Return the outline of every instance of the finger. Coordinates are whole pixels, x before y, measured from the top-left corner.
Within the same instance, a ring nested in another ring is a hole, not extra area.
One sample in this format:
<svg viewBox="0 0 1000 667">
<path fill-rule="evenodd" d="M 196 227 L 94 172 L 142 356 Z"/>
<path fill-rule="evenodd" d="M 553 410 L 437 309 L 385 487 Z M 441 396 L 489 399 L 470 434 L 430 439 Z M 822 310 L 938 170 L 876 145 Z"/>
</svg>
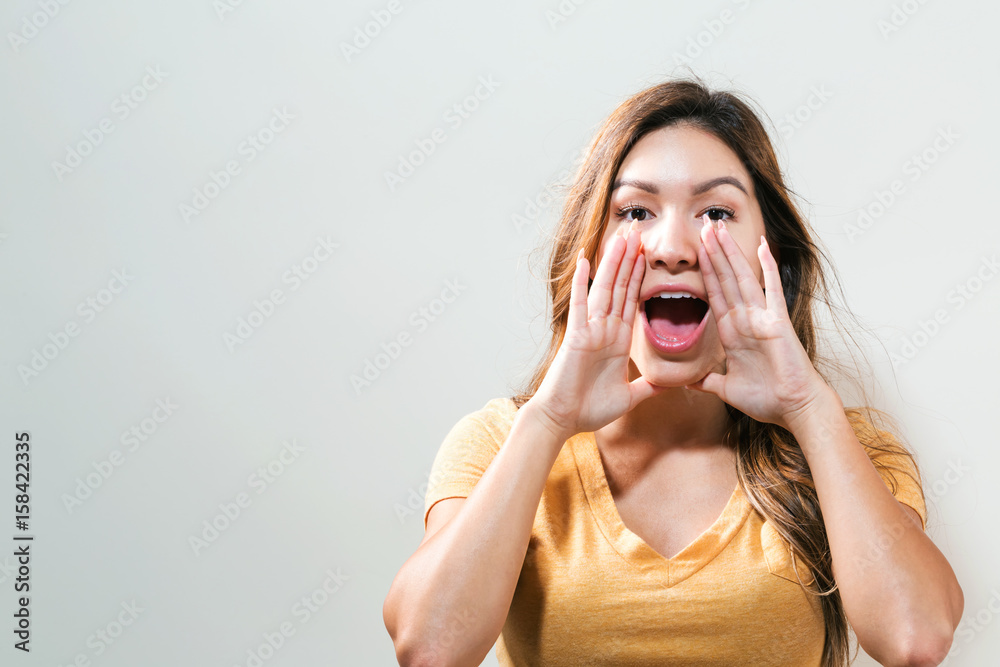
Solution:
<svg viewBox="0 0 1000 667">
<path fill-rule="evenodd" d="M 584 256 L 584 249 L 580 248 L 571 285 L 570 301 L 567 325 L 569 330 L 585 327 L 588 319 L 587 298 L 587 282 L 590 268 L 588 259 Z"/>
<path fill-rule="evenodd" d="M 705 240 L 705 246 L 729 308 L 737 308 L 743 305 L 743 301 L 737 279 L 729 260 L 720 244 L 718 234 L 715 229 L 709 226 L 707 231 L 702 234 Z"/>
<path fill-rule="evenodd" d="M 595 277 L 591 286 L 588 298 L 588 310 L 589 316 L 607 316 L 610 311 L 613 285 L 621 259 L 625 249 L 625 241 L 620 237 L 620 229 L 612 238 L 605 252 L 598 265 Z"/>
<path fill-rule="evenodd" d="M 623 319 L 624 323 L 630 327 L 633 326 L 638 310 L 638 298 L 646 263 L 643 250 L 640 248 L 635 258 L 627 295 L 624 307 Z"/>
<path fill-rule="evenodd" d="M 634 231 L 635 224 L 634 220 L 625 232 L 626 249 L 616 277 L 610 314 L 619 316 L 623 319 L 623 309 L 627 296 L 627 291 L 630 283 L 635 261 L 635 257 L 638 252 L 639 244 L 639 234 Z"/>
<path fill-rule="evenodd" d="M 718 278 L 708 254 L 707 247 L 703 245 L 698 248 L 699 264 L 701 266 L 708 300 L 716 320 L 717 326 L 728 312 L 729 307 Z M 712 231 L 703 229 L 702 234 L 703 239 Z"/>
<path fill-rule="evenodd" d="M 750 306 L 765 308 L 766 303 L 760 283 L 742 250 L 731 235 L 726 224 L 722 222 L 717 237 L 735 275 L 736 283 L 743 303 Z"/>
<path fill-rule="evenodd" d="M 780 271 L 767 243 L 766 239 L 762 234 L 761 244 L 758 248 L 758 256 L 761 263 L 765 286 L 765 297 L 768 310 L 788 316 L 787 307 L 783 292 L 783 288 L 780 281 Z"/>
</svg>

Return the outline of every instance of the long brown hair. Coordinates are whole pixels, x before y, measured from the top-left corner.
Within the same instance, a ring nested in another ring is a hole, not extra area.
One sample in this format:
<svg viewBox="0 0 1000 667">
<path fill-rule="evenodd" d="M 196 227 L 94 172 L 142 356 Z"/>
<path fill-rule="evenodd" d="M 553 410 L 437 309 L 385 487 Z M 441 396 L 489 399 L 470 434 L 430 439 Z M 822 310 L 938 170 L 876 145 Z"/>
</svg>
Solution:
<svg viewBox="0 0 1000 667">
<path fill-rule="evenodd" d="M 629 150 L 648 132 L 677 123 L 686 123 L 717 136 L 738 156 L 749 173 L 764 220 L 766 239 L 777 251 L 782 286 L 793 328 L 817 371 L 832 385 L 835 375 L 848 381 L 863 399 L 860 407 L 844 411 L 877 468 L 909 472 L 879 459 L 885 455 L 904 454 L 916 468 L 913 458 L 895 434 L 900 430 L 891 416 L 870 406 L 855 355 L 853 367 L 818 353 L 814 305 L 826 305 L 835 327 L 855 343 L 852 333 L 840 325 L 837 311 L 851 312 L 831 302 L 827 273 L 843 297 L 833 265 L 819 246 L 791 196 L 799 197 L 786 186 L 769 135 L 748 102 L 735 92 L 711 90 L 696 77 L 665 82 L 645 89 L 620 104 L 597 131 L 570 186 L 551 244 L 548 263 L 552 337 L 546 352 L 524 387 L 511 397 L 519 408 L 536 393 L 562 342 L 566 331 L 571 285 L 578 249 L 582 248 L 593 266 L 606 223 L 613 181 Z M 802 588 L 820 597 L 826 633 L 823 667 L 841 667 L 854 661 L 850 654 L 850 629 L 832 569 L 831 555 L 818 497 L 806 459 L 791 433 L 773 424 L 758 422 L 727 404 L 733 424 L 726 436 L 736 451 L 739 482 L 755 510 L 772 523 L 789 547 L 796 561 L 808 567 L 814 579 Z"/>
</svg>

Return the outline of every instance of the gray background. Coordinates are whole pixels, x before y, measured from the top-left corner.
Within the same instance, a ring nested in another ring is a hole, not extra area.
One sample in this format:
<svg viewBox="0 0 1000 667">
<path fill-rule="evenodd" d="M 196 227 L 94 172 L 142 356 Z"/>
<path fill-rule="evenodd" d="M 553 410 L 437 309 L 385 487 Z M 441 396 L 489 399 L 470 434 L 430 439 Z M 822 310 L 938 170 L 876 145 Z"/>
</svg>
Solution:
<svg viewBox="0 0 1000 667">
<path fill-rule="evenodd" d="M 995 211 L 998 7 L 988 2 L 846 2 L 835 5 L 782 2 L 407 2 L 363 48 L 347 56 L 343 50 L 388 3 L 244 2 L 226 12 L 219 3 L 34 2 L 3 6 L 0 240 L 2 507 L 0 541 L 13 546 L 13 433 L 31 432 L 32 653 L 14 651 L 8 628 L 0 655 L 5 664 L 66 665 L 82 655 L 94 665 L 239 665 L 284 623 L 295 630 L 264 665 L 391 665 L 395 656 L 380 613 L 391 579 L 422 538 L 423 485 L 440 442 L 456 420 L 519 384 L 545 343 L 544 257 L 531 254 L 557 219 L 556 184 L 600 123 L 626 96 L 684 70 L 676 54 L 693 53 L 689 71 L 748 94 L 766 110 L 789 182 L 806 200 L 805 212 L 837 264 L 849 305 L 870 328 L 867 350 L 877 370 L 878 404 L 901 419 L 924 476 L 930 507 L 930 534 L 955 567 L 967 602 L 952 664 L 981 665 L 1000 650 L 1000 578 L 998 574 L 997 307 L 1000 283 L 987 263 L 1000 247 Z M 439 127 L 446 139 L 393 189 L 384 177 Z M 239 345 L 225 341 L 276 288 L 282 298 Z M 0 611 L 12 627 L 14 560 L 0 555 Z M 446 113 L 475 93 L 481 77 L 497 84 L 458 124 Z M 132 601 L 143 610 L 110 645 L 97 639 Z M 197 215 L 182 215 L 214 173 L 223 184 Z M 212 520 L 226 528 L 199 550 L 190 544 Z M 383 366 L 370 384 L 356 389 L 351 380 L 377 361 Z M 243 493 L 250 502 L 230 524 L 221 513 Z M 860 235 L 849 232 L 863 211 L 880 213 Z M 411 337 L 394 357 L 377 358 L 402 333 Z M 137 448 L 120 440 L 133 427 L 147 432 Z M 269 136 L 274 109 L 294 117 Z M 69 172 L 58 167 L 75 148 L 85 154 Z M 882 212 L 879 200 L 897 179 L 900 191 Z M 452 303 L 435 302 L 450 281 L 459 287 Z M 313 271 L 297 286 L 287 273 L 297 266 Z M 250 134 L 271 142 L 255 153 L 244 143 Z M 338 247 L 313 262 L 319 238 Z M 914 171 L 912 157 L 926 152 L 933 163 Z M 911 357 L 894 368 L 888 356 L 909 350 Z M 228 180 L 218 175 L 231 160 L 240 171 Z M 157 400 L 176 405 L 162 423 Z M 322 600 L 305 618 L 301 598 Z M 957 287 L 977 288 L 958 307 Z M 265 485 L 255 471 L 270 466 L 275 473 Z"/>
</svg>

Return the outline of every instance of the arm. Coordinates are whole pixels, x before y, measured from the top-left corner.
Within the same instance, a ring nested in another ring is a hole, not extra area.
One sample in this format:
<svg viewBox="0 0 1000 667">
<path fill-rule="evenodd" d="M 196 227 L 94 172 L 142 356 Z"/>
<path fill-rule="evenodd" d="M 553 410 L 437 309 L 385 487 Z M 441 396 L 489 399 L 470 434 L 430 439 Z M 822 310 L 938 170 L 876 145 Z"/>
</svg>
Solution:
<svg viewBox="0 0 1000 667">
<path fill-rule="evenodd" d="M 964 608 L 963 592 L 948 561 L 922 529 L 919 514 L 895 500 L 857 438 L 837 393 L 827 386 L 818 392 L 819 398 L 788 427 L 801 446 L 813 475 L 830 545 L 834 574 L 843 600 L 846 613 L 863 649 L 884 665 L 936 665 L 945 659 Z"/>
<path fill-rule="evenodd" d="M 781 284 L 779 267 L 763 236 L 757 248 L 758 267 L 752 266 L 723 221 L 717 230 L 706 224 L 701 235 L 705 245 L 699 249 L 699 263 L 727 359 L 725 374 L 711 372 L 689 388 L 713 393 L 758 421 L 776 424 L 790 431 L 800 444 L 814 479 L 829 542 L 834 573 L 848 618 L 865 650 L 886 665 L 937 665 L 946 657 L 964 605 L 961 589 L 946 559 L 923 531 L 918 516 L 893 498 L 854 432 L 839 397 L 814 368 L 790 320 Z"/>
<path fill-rule="evenodd" d="M 545 483 L 563 443 L 573 434 L 598 430 L 661 390 L 642 378 L 628 381 L 629 353 L 644 265 L 638 233 L 631 228 L 621 236 L 616 235 L 608 244 L 588 294 L 589 263 L 581 248 L 574 271 L 565 336 L 536 393 L 517 413 L 507 439 L 465 500 L 443 500 L 431 508 L 423 543 L 397 574 L 384 604 L 383 615 L 401 665 L 478 665 L 499 636 L 509 611 Z"/>
<path fill-rule="evenodd" d="M 383 616 L 401 665 L 479 665 L 494 644 L 503 628 L 527 549 L 534 518 L 549 472 L 567 437 L 545 421 L 529 400 L 517 413 L 505 443 L 469 495 L 444 525 L 438 525 L 439 512 L 450 500 L 441 501 L 431 509 L 424 541 L 396 575 L 383 606 Z"/>
</svg>

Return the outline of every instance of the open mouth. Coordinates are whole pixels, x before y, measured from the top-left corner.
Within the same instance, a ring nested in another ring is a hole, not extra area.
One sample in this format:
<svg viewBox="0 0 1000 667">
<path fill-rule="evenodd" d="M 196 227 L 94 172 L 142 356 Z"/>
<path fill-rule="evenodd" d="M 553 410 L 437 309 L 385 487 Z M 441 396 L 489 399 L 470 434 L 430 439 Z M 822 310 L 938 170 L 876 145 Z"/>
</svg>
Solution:
<svg viewBox="0 0 1000 667">
<path fill-rule="evenodd" d="M 677 342 L 690 339 L 695 333 L 708 311 L 709 304 L 700 298 L 679 293 L 675 295 L 657 295 L 643 302 L 643 311 L 653 334 L 662 341 Z"/>
</svg>

